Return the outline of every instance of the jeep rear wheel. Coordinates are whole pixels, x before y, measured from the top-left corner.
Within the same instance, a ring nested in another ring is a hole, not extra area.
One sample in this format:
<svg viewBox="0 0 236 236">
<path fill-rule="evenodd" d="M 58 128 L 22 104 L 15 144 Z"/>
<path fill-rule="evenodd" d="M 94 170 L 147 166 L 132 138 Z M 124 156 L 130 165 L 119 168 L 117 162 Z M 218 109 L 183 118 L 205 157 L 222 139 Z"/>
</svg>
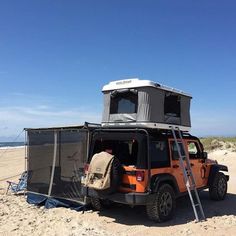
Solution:
<svg viewBox="0 0 236 236">
<path fill-rule="evenodd" d="M 97 211 L 101 211 L 105 209 L 107 209 L 111 207 L 113 203 L 110 200 L 106 199 L 92 198 L 90 199 L 92 207 L 92 208 Z"/>
<path fill-rule="evenodd" d="M 165 184 L 161 186 L 155 195 L 155 197 L 152 203 L 148 204 L 146 207 L 147 214 L 150 220 L 152 220 L 156 222 L 161 222 L 166 221 L 172 218 L 173 214 L 174 214 L 176 202 L 175 201 L 175 194 L 173 189 L 169 184 Z"/>
<path fill-rule="evenodd" d="M 91 204 L 93 209 L 97 211 L 101 211 L 103 208 L 101 201 L 99 198 L 91 198 L 90 201 L 91 199 Z"/>
<path fill-rule="evenodd" d="M 222 173 L 221 172 L 217 172 L 215 175 L 211 185 L 209 187 L 209 194 L 211 199 L 216 201 L 223 200 L 225 198 L 227 191 L 227 180 L 226 176 Z"/>
</svg>

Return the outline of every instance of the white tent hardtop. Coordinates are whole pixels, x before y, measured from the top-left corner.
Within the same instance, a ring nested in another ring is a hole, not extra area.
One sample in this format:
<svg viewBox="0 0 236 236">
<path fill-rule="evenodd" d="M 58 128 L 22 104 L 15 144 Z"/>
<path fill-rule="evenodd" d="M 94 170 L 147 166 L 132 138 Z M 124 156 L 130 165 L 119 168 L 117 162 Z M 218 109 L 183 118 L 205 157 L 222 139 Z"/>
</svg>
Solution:
<svg viewBox="0 0 236 236">
<path fill-rule="evenodd" d="M 188 97 L 192 97 L 191 95 L 180 90 L 163 85 L 160 84 L 149 80 L 141 80 L 137 78 L 131 78 L 129 79 L 113 81 L 109 82 L 107 85 L 103 86 L 102 92 L 122 89 L 136 88 L 143 87 L 152 87 L 163 90 L 186 96 Z"/>
</svg>

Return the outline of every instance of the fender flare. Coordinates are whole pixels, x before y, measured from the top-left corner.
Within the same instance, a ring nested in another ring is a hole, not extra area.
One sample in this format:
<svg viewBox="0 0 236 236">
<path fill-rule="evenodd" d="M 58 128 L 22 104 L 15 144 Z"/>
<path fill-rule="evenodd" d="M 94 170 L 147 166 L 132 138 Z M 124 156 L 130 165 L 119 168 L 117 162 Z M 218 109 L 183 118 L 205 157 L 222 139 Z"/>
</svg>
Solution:
<svg viewBox="0 0 236 236">
<path fill-rule="evenodd" d="M 214 179 L 216 173 L 220 171 L 223 171 L 228 172 L 228 167 L 224 165 L 216 164 L 215 164 L 211 166 L 209 174 L 208 181 L 207 185 L 210 186 L 212 183 Z"/>
<path fill-rule="evenodd" d="M 151 189 L 153 193 L 157 192 L 158 188 L 164 183 L 170 184 L 177 196 L 180 194 L 179 188 L 175 177 L 173 175 L 165 173 L 161 174 L 156 174 L 151 177 Z"/>
</svg>

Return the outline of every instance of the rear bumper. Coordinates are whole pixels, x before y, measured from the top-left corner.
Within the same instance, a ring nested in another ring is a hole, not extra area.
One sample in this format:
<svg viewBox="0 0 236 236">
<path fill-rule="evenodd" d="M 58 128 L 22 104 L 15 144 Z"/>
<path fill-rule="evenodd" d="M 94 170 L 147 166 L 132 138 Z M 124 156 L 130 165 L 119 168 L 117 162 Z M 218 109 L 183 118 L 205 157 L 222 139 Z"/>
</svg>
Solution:
<svg viewBox="0 0 236 236">
<path fill-rule="evenodd" d="M 98 193 L 100 192 L 93 189 L 85 187 L 82 187 L 82 194 L 85 196 L 90 197 L 94 197 L 102 199 L 107 199 L 114 202 L 131 205 L 146 205 L 152 201 L 153 201 L 154 197 L 154 194 L 148 193 L 118 193 L 106 194 Z"/>
</svg>

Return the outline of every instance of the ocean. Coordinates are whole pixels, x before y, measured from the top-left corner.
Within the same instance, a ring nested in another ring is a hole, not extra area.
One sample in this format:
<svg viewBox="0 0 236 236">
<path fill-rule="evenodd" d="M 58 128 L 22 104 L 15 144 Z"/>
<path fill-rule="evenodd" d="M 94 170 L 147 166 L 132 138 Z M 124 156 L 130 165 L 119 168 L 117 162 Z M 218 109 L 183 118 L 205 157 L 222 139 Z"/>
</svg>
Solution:
<svg viewBox="0 0 236 236">
<path fill-rule="evenodd" d="M 26 144 L 23 142 L 0 142 L 0 149 L 15 148 L 22 147 Z"/>
</svg>

